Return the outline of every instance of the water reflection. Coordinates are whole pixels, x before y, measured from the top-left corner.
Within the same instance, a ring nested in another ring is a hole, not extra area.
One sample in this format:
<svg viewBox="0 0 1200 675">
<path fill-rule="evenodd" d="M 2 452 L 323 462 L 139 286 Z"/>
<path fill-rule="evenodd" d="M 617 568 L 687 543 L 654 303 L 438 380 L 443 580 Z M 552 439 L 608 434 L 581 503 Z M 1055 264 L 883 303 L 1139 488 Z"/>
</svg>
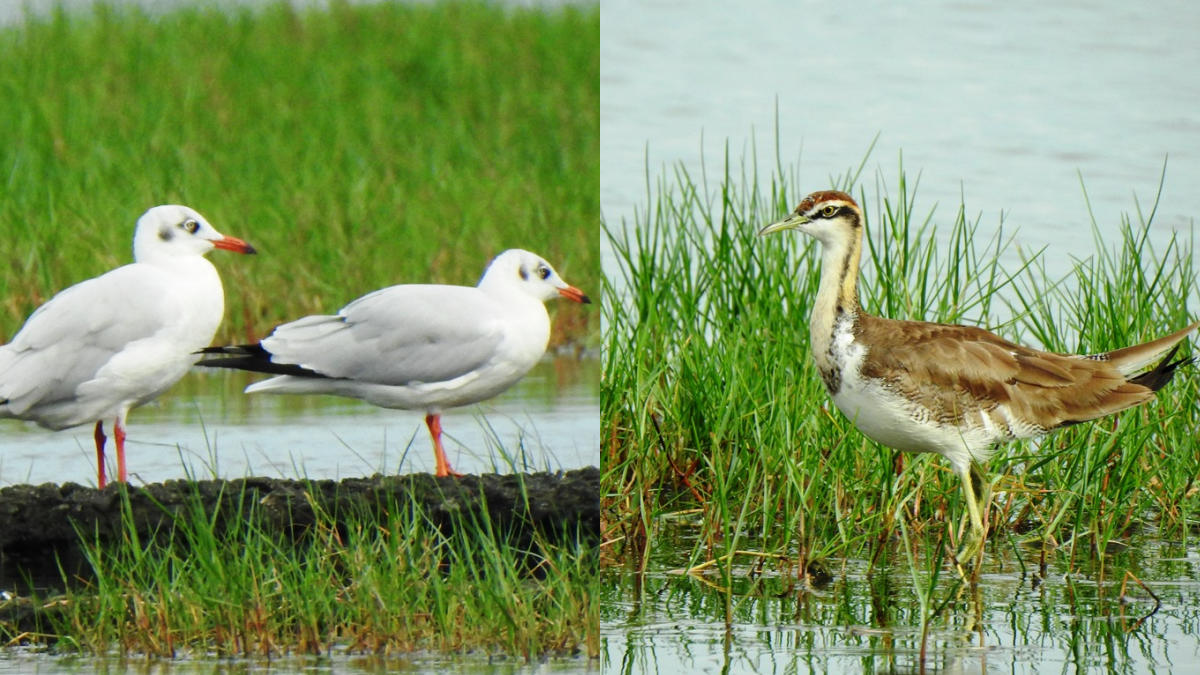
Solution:
<svg viewBox="0 0 1200 675">
<path fill-rule="evenodd" d="M 921 673 L 922 613 L 916 586 L 902 554 L 893 551 L 893 563 L 871 571 L 864 561 L 848 561 L 827 585 L 811 585 L 753 564 L 734 565 L 728 587 L 716 572 L 697 576 L 672 573 L 692 548 L 687 539 L 662 533 L 647 574 L 639 575 L 621 564 L 609 565 L 603 573 L 601 604 L 603 670 L 624 673 L 724 672 L 792 673 L 797 672 Z M 1196 663 L 1200 626 L 1200 548 L 1135 537 L 1126 549 L 1105 559 L 1103 568 L 1093 560 L 1072 567 L 1055 557 L 1043 576 L 1031 563 L 1007 555 L 988 563 L 977 586 L 961 586 L 953 574 L 942 575 L 935 588 L 924 672 L 1027 672 L 1100 669 L 1115 673 L 1147 673 Z M 1138 576 L 1146 587 L 1125 579 L 1126 569 Z"/>
<path fill-rule="evenodd" d="M 154 482 L 184 477 L 186 469 L 198 477 L 262 475 L 287 477 L 336 478 L 383 473 L 433 472 L 434 458 L 421 412 L 383 410 L 354 400 L 325 396 L 245 396 L 241 389 L 261 377 L 239 372 L 193 372 L 157 401 L 134 411 L 129 417 L 127 457 L 131 482 Z M 453 467 L 465 473 L 568 469 L 599 465 L 599 360 L 564 358 L 544 359 L 521 382 L 494 400 L 443 413 L 444 441 Z M 94 486 L 96 474 L 91 425 L 54 433 L 23 422 L 4 421 L 0 426 L 4 449 L 0 454 L 0 485 L 71 481 Z"/>
</svg>

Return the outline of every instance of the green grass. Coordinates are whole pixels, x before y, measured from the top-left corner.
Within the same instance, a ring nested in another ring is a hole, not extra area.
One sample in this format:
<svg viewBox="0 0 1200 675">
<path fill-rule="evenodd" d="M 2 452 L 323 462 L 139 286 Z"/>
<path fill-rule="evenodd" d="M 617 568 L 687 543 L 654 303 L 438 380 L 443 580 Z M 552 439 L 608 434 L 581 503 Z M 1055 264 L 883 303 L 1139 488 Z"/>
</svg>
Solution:
<svg viewBox="0 0 1200 675">
<path fill-rule="evenodd" d="M 92 12 L 56 14 L 0 30 L 0 230 L 0 337 L 10 338 L 37 305 L 71 284 L 129 262 L 134 222 L 148 207 L 181 202 L 199 210 L 222 232 L 248 240 L 260 250 L 257 258 L 211 254 L 225 281 L 227 312 L 218 340 L 256 339 L 280 322 L 317 312 L 331 312 L 365 292 L 396 283 L 475 283 L 492 256 L 507 248 L 527 248 L 547 258 L 567 280 L 594 295 L 599 292 L 598 214 L 599 150 L 599 7 L 512 8 L 481 2 L 393 3 L 297 10 L 282 2 L 262 8 L 182 9 L 160 14 L 100 5 Z M 555 338 L 599 344 L 599 323 L 587 309 L 556 302 Z"/>
<path fill-rule="evenodd" d="M 533 662 L 543 658 L 582 655 L 594 657 L 598 648 L 596 553 L 572 538 L 556 544 L 535 536 L 533 551 L 514 546 L 505 533 L 496 531 L 484 515 L 453 514 L 453 535 L 440 530 L 420 503 L 393 503 L 382 520 L 366 513 L 333 515 L 317 510 L 314 525 L 289 538 L 264 525 L 263 506 L 234 495 L 215 511 L 206 510 L 198 496 L 177 514 L 173 530 L 160 533 L 152 543 L 137 536 L 128 494 L 121 495 L 126 521 L 125 538 L 117 544 L 87 544 L 88 575 L 79 580 L 65 579 L 70 591 L 40 603 L 48 608 L 37 633 L 19 638 L 52 646 L 53 652 L 173 658 L 191 656 L 274 658 L 290 655 L 402 654 L 423 651 L 447 654 L 501 655 Z"/>
<path fill-rule="evenodd" d="M 862 186 L 855 170 L 831 184 L 797 186 L 796 170 L 778 163 L 773 176 L 762 176 L 727 162 L 720 185 L 709 194 L 682 169 L 647 188 L 648 210 L 633 223 L 603 225 L 616 254 L 618 272 L 606 289 L 601 395 L 604 523 L 609 563 L 645 569 L 657 535 L 676 513 L 698 521 L 689 564 L 720 559 L 727 588 L 735 569 L 757 566 L 762 559 L 723 555 L 745 549 L 782 556 L 762 564 L 804 572 L 812 562 L 861 558 L 877 565 L 937 560 L 928 548 L 957 540 L 963 509 L 957 480 L 938 456 L 901 454 L 868 441 L 830 403 L 808 355 L 808 314 L 817 286 L 817 245 L 803 236 L 756 238 L 758 229 L 787 213 L 808 191 L 836 186 L 854 191 L 868 218 L 862 301 L 867 311 L 887 316 L 984 325 L 1012 339 L 1058 351 L 1098 352 L 1159 336 L 1189 324 L 1188 301 L 1197 298 L 1197 268 L 1191 235 L 1173 236 L 1165 250 L 1151 251 L 1146 236 L 1153 213 L 1132 222 L 1122 216 L 1119 242 L 1100 242 L 1062 279 L 1049 277 L 1039 256 L 1008 269 L 997 260 L 1012 242 L 1006 235 L 985 236 L 964 205 L 952 219 L 934 218 L 921 208 L 901 169 L 896 185 Z M 1200 444 L 1200 371 L 1187 367 L 1150 405 L 1052 435 L 1038 444 L 1011 444 L 990 463 L 996 487 L 985 567 L 1010 562 L 1037 567 L 1042 554 L 1089 561 L 1111 542 L 1147 528 L 1167 538 L 1188 538 L 1200 523 Z"/>
</svg>

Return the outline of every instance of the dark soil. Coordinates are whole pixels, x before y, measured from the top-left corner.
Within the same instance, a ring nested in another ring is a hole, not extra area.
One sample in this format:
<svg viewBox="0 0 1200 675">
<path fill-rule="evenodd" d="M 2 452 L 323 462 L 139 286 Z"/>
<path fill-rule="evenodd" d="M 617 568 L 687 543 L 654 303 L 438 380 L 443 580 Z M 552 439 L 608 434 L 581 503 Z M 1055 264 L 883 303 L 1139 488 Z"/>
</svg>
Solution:
<svg viewBox="0 0 1200 675">
<path fill-rule="evenodd" d="M 0 489 L 0 591 L 58 588 L 64 583 L 60 566 L 71 576 L 90 577 L 81 545 L 83 539 L 101 544 L 128 536 L 126 522 L 133 522 L 140 540 L 147 543 L 174 533 L 173 522 L 200 503 L 220 529 L 232 518 L 253 518 L 262 529 L 276 536 L 294 539 L 305 536 L 317 521 L 317 513 L 326 514 L 323 523 L 345 528 L 348 517 L 359 523 L 375 518 L 382 522 L 399 509 L 419 508 L 435 526 L 450 535 L 463 523 L 479 525 L 486 519 L 495 535 L 520 550 L 536 552 L 536 541 L 597 546 L 599 541 L 599 469 L 589 468 L 556 474 L 492 475 L 439 478 L 424 474 L 331 480 L 303 481 L 268 478 L 198 481 L 172 481 L 139 487 L 112 484 L 102 490 L 72 484 L 21 485 Z M 123 493 L 127 492 L 130 514 L 123 513 Z"/>
</svg>

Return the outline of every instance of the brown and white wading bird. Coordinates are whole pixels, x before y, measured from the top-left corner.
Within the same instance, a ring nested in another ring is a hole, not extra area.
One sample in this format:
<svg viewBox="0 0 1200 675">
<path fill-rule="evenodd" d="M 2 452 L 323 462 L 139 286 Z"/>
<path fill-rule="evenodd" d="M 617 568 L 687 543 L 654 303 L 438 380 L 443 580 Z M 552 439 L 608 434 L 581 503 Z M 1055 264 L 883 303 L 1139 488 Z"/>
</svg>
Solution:
<svg viewBox="0 0 1200 675">
<path fill-rule="evenodd" d="M 329 394 L 354 398 L 388 409 L 423 410 L 434 447 L 437 476 L 461 475 L 452 470 L 441 441 L 440 413 L 443 409 L 468 405 L 497 396 L 520 380 L 546 352 L 551 325 L 544 302 L 560 297 L 586 304 L 592 301 L 580 290 L 565 283 L 545 259 L 527 251 L 511 249 L 494 258 L 476 287 L 416 284 L 400 285 L 378 290 L 353 301 L 334 315 L 309 316 L 278 327 L 258 344 L 210 348 L 203 351 L 224 356 L 199 362 L 199 366 L 237 369 L 277 375 L 247 387 L 246 393 Z"/>
<path fill-rule="evenodd" d="M 1144 344 L 1093 355 L 1054 354 L 1020 346 L 977 327 L 889 319 L 870 315 L 861 310 L 857 291 L 864 226 L 863 212 L 848 194 L 824 190 L 807 196 L 790 216 L 760 230 L 759 236 L 794 229 L 815 238 L 822 244 L 821 275 L 810 321 L 811 352 L 826 389 L 838 409 L 866 436 L 883 445 L 905 452 L 933 452 L 945 457 L 962 482 L 971 530 L 957 556 L 960 564 L 976 561 L 986 534 L 982 516 L 991 496 L 984 467 L 998 445 L 1012 440 L 1037 437 L 1062 427 L 1096 419 L 1148 402 L 1190 359 L 1172 361 L 1180 343 L 1200 326 L 1200 321 L 1172 334 Z"/>
<path fill-rule="evenodd" d="M 133 243 L 134 262 L 63 290 L 35 311 L 10 343 L 0 347 L 0 417 L 32 421 L 48 429 L 59 430 L 93 422 L 98 465 L 98 487 L 106 486 L 103 421 L 112 418 L 117 458 L 117 481 L 127 481 L 124 441 L 128 411 L 151 401 L 175 384 L 199 358 L 194 352 L 210 343 L 223 317 L 224 297 L 219 274 L 203 255 L 215 248 L 246 254 L 256 253 L 245 241 L 220 234 L 199 214 L 186 206 L 168 205 L 151 208 L 138 220 Z"/>
</svg>

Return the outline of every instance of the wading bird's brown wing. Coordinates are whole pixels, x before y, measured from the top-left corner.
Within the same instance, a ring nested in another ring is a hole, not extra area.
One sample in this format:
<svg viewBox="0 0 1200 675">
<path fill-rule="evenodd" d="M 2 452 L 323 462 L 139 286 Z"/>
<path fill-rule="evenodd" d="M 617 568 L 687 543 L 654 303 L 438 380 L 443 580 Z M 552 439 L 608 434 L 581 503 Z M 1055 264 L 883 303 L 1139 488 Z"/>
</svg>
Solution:
<svg viewBox="0 0 1200 675">
<path fill-rule="evenodd" d="M 1007 419 L 1031 430 L 1017 435 L 1036 435 L 1062 426 L 1099 418 L 1147 402 L 1168 379 L 1178 363 L 1170 364 L 1170 355 L 1147 374 L 1131 378 L 1123 374 L 1112 361 L 1101 358 L 1043 352 L 1017 345 L 979 328 L 917 322 L 893 321 L 873 317 L 859 324 L 864 344 L 871 345 L 863 367 L 865 376 L 882 379 L 897 391 L 928 409 L 933 418 L 948 424 L 972 423 L 968 417 L 999 409 Z"/>
</svg>

